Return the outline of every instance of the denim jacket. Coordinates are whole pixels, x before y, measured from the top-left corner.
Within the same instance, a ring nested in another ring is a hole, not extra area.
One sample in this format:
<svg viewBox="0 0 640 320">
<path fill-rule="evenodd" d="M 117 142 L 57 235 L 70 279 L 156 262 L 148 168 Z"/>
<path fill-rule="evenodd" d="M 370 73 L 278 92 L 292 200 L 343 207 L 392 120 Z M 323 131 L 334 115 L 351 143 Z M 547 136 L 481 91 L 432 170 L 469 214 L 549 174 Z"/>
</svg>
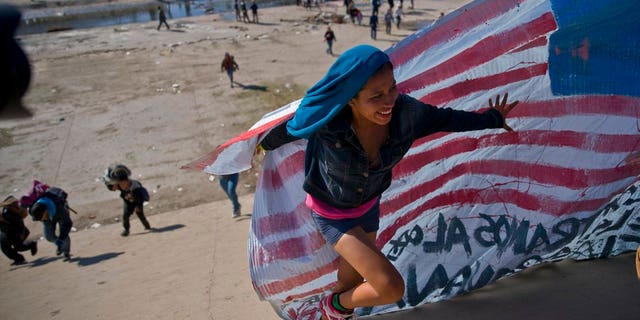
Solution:
<svg viewBox="0 0 640 320">
<path fill-rule="evenodd" d="M 389 138 L 380 148 L 381 165 L 374 169 L 370 168 L 367 155 L 351 127 L 351 110 L 347 107 L 336 117 L 309 138 L 305 155 L 305 179 L 303 187 L 306 192 L 322 202 L 337 208 L 354 208 L 380 195 L 389 187 L 392 177 L 392 169 L 403 157 L 416 139 L 441 131 L 454 132 L 477 130 L 492 128 L 502 128 L 504 119 L 496 109 L 490 109 L 482 113 L 469 112 L 431 106 L 402 93 L 397 99 L 394 108 L 389 130 Z M 261 142 L 262 147 L 268 150 L 272 150 L 284 144 L 299 139 L 288 134 L 285 122 L 272 130 Z"/>
</svg>

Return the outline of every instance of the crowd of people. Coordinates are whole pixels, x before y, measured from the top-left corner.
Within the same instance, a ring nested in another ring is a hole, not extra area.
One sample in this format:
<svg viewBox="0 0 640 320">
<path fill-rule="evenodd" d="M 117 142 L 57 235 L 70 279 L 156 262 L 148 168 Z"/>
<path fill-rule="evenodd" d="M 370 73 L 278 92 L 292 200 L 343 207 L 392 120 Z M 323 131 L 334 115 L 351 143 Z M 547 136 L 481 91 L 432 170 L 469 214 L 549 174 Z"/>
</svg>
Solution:
<svg viewBox="0 0 640 320">
<path fill-rule="evenodd" d="M 255 0 L 252 0 L 251 4 L 249 8 L 252 13 L 252 18 L 250 19 L 248 14 L 247 3 L 243 0 L 239 0 L 241 1 L 235 0 L 234 3 L 234 9 L 235 13 L 236 21 L 240 22 L 249 23 L 254 23 L 259 24 L 258 11 L 258 6 Z"/>
<path fill-rule="evenodd" d="M 33 257 L 38 251 L 37 241 L 27 239 L 31 232 L 25 225 L 23 220 L 29 216 L 35 221 L 41 222 L 43 227 L 42 231 L 44 239 L 54 244 L 56 256 L 63 255 L 63 261 L 71 261 L 71 240 L 70 235 L 73 225 L 70 212 L 76 212 L 69 205 L 67 200 L 68 194 L 61 188 L 51 186 L 34 179 L 31 189 L 18 199 L 12 195 L 8 196 L 0 205 L 1 210 L 0 219 L 0 242 L 2 251 L 6 257 L 13 261 L 11 265 L 19 265 L 27 263 L 26 259 L 20 252 L 29 251 Z M 131 179 L 131 170 L 123 164 L 115 164 L 108 167 L 101 179 L 109 191 L 118 191 L 123 203 L 121 236 L 126 237 L 130 234 L 130 217 L 135 213 L 145 230 L 154 231 L 144 213 L 144 204 L 150 200 L 149 191 L 137 180 Z M 236 173 L 220 177 L 220 186 L 228 197 L 232 201 L 234 218 L 240 217 L 241 206 L 237 198 L 236 189 L 240 174 Z"/>
<path fill-rule="evenodd" d="M 42 231 L 44 239 L 54 244 L 56 255 L 63 256 L 63 261 L 71 261 L 71 240 L 70 235 L 73 225 L 70 212 L 76 212 L 69 205 L 67 200 L 68 196 L 64 190 L 58 187 L 51 186 L 34 179 L 31 189 L 18 199 L 12 195 L 8 196 L 1 204 L 0 225 L 0 243 L 2 251 L 6 257 L 13 261 L 11 265 L 20 265 L 28 262 L 20 252 L 29 251 L 33 257 L 38 251 L 37 241 L 27 239 L 31 232 L 25 225 L 23 220 L 29 216 L 35 221 L 41 222 L 43 227 Z M 150 200 L 149 192 L 140 181 L 131 179 L 131 171 L 126 165 L 119 163 L 108 167 L 101 179 L 108 190 L 118 192 L 123 202 L 122 216 L 121 220 L 123 229 L 120 235 L 126 238 L 130 233 L 130 217 L 135 213 L 145 230 L 152 232 L 156 230 L 151 226 L 144 213 L 144 204 Z M 220 176 L 220 186 L 231 201 L 233 206 L 232 218 L 238 218 L 241 214 L 241 205 L 238 200 L 236 189 L 239 178 L 239 173 Z"/>
</svg>

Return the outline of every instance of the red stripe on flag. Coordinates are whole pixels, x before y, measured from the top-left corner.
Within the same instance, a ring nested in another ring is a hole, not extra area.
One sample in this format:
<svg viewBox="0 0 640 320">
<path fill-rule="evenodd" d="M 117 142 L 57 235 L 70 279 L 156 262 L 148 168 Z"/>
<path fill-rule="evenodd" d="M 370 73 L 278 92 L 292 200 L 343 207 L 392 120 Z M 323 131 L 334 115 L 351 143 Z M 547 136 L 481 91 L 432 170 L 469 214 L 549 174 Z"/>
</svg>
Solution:
<svg viewBox="0 0 640 320">
<path fill-rule="evenodd" d="M 632 117 L 640 119 L 640 98 L 636 97 L 623 96 L 587 95 L 581 95 L 579 96 L 568 96 L 539 101 L 528 101 L 520 102 L 509 115 L 509 118 L 518 117 L 529 117 L 552 118 L 570 115 L 588 115 L 619 116 Z"/>
<path fill-rule="evenodd" d="M 285 260 L 298 258 L 311 255 L 324 245 L 327 243 L 318 231 L 312 233 L 296 237 L 281 239 L 276 242 L 263 244 L 258 249 L 256 261 L 263 265 L 277 260 Z"/>
<path fill-rule="evenodd" d="M 543 63 L 524 68 L 521 68 L 479 78 L 471 79 L 456 83 L 446 88 L 434 91 L 424 96 L 420 100 L 426 103 L 437 105 L 462 97 L 469 95 L 475 92 L 488 90 L 505 85 L 539 76 L 545 75 L 547 71 L 547 64 Z"/>
<path fill-rule="evenodd" d="M 300 286 L 302 286 L 336 270 L 338 265 L 339 258 L 338 257 L 326 264 L 311 271 L 295 275 L 284 279 L 271 282 L 261 285 L 255 287 L 257 290 L 265 295 L 276 295 Z M 295 298 L 293 295 L 284 300 L 286 301 Z"/>
<path fill-rule="evenodd" d="M 430 48 L 438 44 L 455 40 L 459 34 L 463 34 L 474 28 L 519 6 L 524 0 L 496 0 L 492 1 L 473 2 L 463 10 L 459 10 L 440 21 L 430 30 L 417 38 L 410 38 L 404 43 L 402 42 L 390 51 L 390 57 L 394 66 L 399 66 L 421 54 Z"/>
<path fill-rule="evenodd" d="M 300 150 L 283 159 L 282 161 L 278 163 L 277 167 L 273 169 L 263 169 L 261 183 L 259 187 L 275 190 L 280 189 L 286 181 L 304 169 L 305 150 Z"/>
<path fill-rule="evenodd" d="M 443 81 L 492 60 L 529 41 L 532 35 L 542 35 L 552 31 L 557 28 L 553 15 L 550 12 L 545 14 L 525 24 L 516 27 L 503 33 L 487 37 L 461 52 L 450 59 L 439 64 L 431 69 L 425 70 L 415 76 L 400 83 L 398 87 L 401 92 L 411 92 L 425 87 L 429 85 Z"/>
<path fill-rule="evenodd" d="M 253 229 L 257 238 L 262 239 L 274 234 L 297 230 L 306 223 L 310 223 L 314 226 L 311 216 L 308 214 L 309 210 L 304 202 L 300 202 L 294 210 L 293 212 L 271 212 L 267 215 L 261 216 L 253 221 L 254 227 Z M 274 199 L 281 199 L 284 197 L 274 196 Z"/>
<path fill-rule="evenodd" d="M 560 186 L 570 189 L 577 190 L 584 189 L 598 185 L 610 183 L 633 176 L 635 170 L 629 166 L 623 166 L 618 168 L 596 169 L 564 168 L 547 165 L 528 163 L 512 160 L 483 160 L 481 161 L 463 162 L 447 171 L 446 176 L 441 176 L 427 183 L 420 186 L 421 190 L 435 190 L 446 182 L 464 175 L 496 175 L 518 179 L 513 183 L 520 183 L 529 184 L 534 183 L 553 186 Z M 390 208 L 394 211 L 400 208 L 401 206 Z"/>
<path fill-rule="evenodd" d="M 508 52 L 510 53 L 514 53 L 523 51 L 537 47 L 541 47 L 545 46 L 545 48 L 548 44 L 548 40 L 546 36 L 541 36 L 529 42 L 524 45 L 517 48 L 511 51 Z"/>
</svg>

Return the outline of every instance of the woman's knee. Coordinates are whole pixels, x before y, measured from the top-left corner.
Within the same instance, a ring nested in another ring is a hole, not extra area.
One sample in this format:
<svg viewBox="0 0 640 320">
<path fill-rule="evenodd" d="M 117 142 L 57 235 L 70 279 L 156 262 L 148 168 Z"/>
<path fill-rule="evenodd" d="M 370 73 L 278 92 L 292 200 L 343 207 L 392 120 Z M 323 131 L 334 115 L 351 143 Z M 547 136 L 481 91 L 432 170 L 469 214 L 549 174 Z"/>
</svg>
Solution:
<svg viewBox="0 0 640 320">
<path fill-rule="evenodd" d="M 378 280 L 375 286 L 380 295 L 387 300 L 385 303 L 393 303 L 399 301 L 403 296 L 405 291 L 405 287 L 404 280 L 397 270 L 394 269 L 393 272 L 389 272 Z"/>
</svg>

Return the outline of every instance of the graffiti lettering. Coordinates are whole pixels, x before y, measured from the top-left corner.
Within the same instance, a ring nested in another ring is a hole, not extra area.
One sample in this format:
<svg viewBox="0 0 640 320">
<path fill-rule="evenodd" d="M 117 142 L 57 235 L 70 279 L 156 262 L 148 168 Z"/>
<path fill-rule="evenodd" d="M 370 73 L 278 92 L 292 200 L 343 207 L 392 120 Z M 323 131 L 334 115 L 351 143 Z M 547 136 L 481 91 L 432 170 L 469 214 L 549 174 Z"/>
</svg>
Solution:
<svg viewBox="0 0 640 320">
<path fill-rule="evenodd" d="M 437 233 L 435 241 L 425 241 L 423 244 L 423 250 L 427 253 L 440 253 L 443 251 L 450 252 L 454 246 L 459 244 L 463 246 L 467 255 L 471 255 L 471 247 L 469 241 L 470 237 L 468 235 L 465 227 L 461 220 L 456 217 L 452 218 L 448 226 L 442 214 L 439 214 L 438 219 L 438 224 Z"/>
<path fill-rule="evenodd" d="M 484 214 L 480 214 L 480 217 L 486 221 L 487 225 L 478 227 L 474 232 L 474 237 L 478 244 L 484 247 L 488 247 L 497 246 L 499 253 L 504 252 L 505 248 L 509 245 L 511 239 L 514 231 L 517 227 L 517 223 L 514 219 L 510 224 L 506 216 L 502 215 L 495 221 L 489 216 Z M 486 232 L 487 238 L 483 237 Z"/>
<path fill-rule="evenodd" d="M 421 275 L 418 267 L 414 264 L 409 264 L 406 276 L 406 300 L 399 301 L 397 304 L 401 309 L 407 305 L 415 306 L 425 301 L 435 302 L 448 297 L 480 288 L 500 278 L 517 270 L 503 268 L 496 272 L 491 265 L 487 265 L 481 272 L 478 272 L 479 264 L 471 265 L 467 265 L 458 270 L 456 274 L 450 279 L 444 266 L 439 264 L 435 268 L 422 288 L 418 288 L 418 279 L 424 279 L 425 277 Z M 524 268 L 532 258 L 530 257 L 521 262 L 518 266 Z M 473 281 L 474 275 L 478 275 L 475 284 Z M 539 257 L 535 260 L 538 261 Z"/>
<path fill-rule="evenodd" d="M 469 234 L 461 219 L 453 217 L 448 224 L 441 213 L 437 221 L 437 226 L 435 230 L 435 239 L 431 240 L 425 239 L 424 231 L 417 225 L 403 233 L 397 238 L 389 242 L 390 246 L 386 255 L 391 261 L 396 261 L 402 254 L 407 246 L 412 245 L 416 246 L 422 244 L 424 253 L 435 253 L 450 252 L 454 246 L 459 245 L 463 247 L 468 256 L 472 255 L 471 239 L 475 240 L 478 245 L 485 248 L 496 247 L 499 257 L 510 247 L 514 254 L 530 255 L 534 250 L 555 250 L 566 245 L 578 236 L 583 226 L 591 224 L 592 218 L 583 219 L 569 218 L 561 221 L 552 226 L 549 232 L 541 222 L 532 227 L 530 221 L 526 220 L 518 221 L 505 215 L 494 217 L 485 214 L 481 214 L 482 223 L 472 233 L 473 239 Z M 623 216 L 615 225 L 607 224 L 601 227 L 606 231 L 612 228 L 619 228 L 630 216 Z"/>
<path fill-rule="evenodd" d="M 422 242 L 423 238 L 423 232 L 421 228 L 416 225 L 410 230 L 403 232 L 397 240 L 391 240 L 390 243 L 392 247 L 390 251 L 387 255 L 387 258 L 392 261 L 395 261 L 399 255 L 401 255 L 405 248 L 410 244 L 417 245 Z"/>
</svg>

